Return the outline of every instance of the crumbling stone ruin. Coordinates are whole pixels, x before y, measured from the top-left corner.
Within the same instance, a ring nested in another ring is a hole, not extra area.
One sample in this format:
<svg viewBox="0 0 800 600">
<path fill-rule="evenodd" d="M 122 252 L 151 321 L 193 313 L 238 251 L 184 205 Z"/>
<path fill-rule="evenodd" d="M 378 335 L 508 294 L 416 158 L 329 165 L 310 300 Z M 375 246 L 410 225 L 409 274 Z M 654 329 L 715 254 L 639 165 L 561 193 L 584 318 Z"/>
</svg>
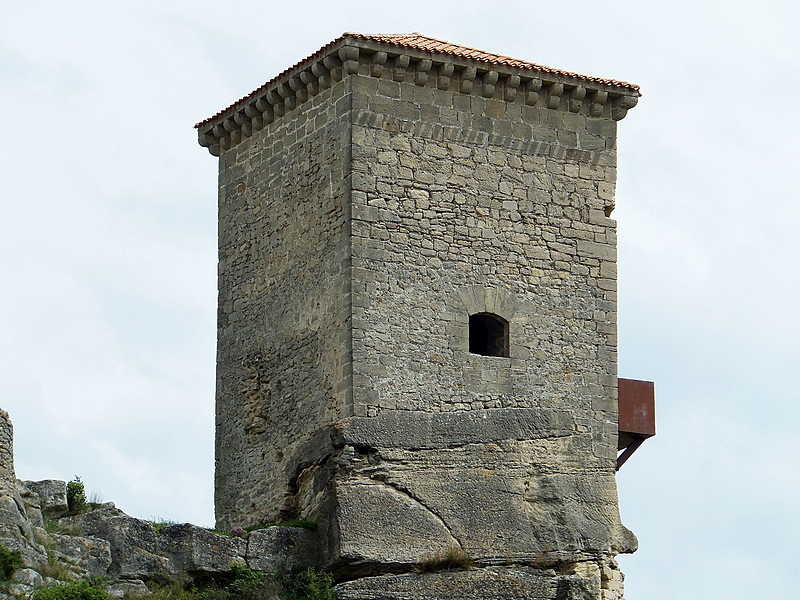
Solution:
<svg viewBox="0 0 800 600">
<path fill-rule="evenodd" d="M 15 479 L 13 460 L 13 430 L 7 412 L 0 410 L 0 546 L 7 551 L 20 553 L 22 564 L 9 582 L 0 582 L 0 599 L 27 598 L 34 589 L 80 579 L 99 580 L 112 597 L 140 597 L 149 593 L 148 585 L 177 581 L 188 585 L 204 582 L 230 574 L 232 564 L 269 573 L 291 574 L 318 565 L 316 533 L 303 527 L 270 526 L 240 535 L 224 535 L 190 524 L 156 524 L 127 515 L 110 502 L 75 510 L 69 508 L 66 482 L 57 480 L 23 481 Z"/>
<path fill-rule="evenodd" d="M 615 481 L 618 440 L 616 332 L 616 224 L 613 219 L 616 173 L 616 125 L 639 100 L 638 86 L 553 69 L 420 36 L 345 34 L 198 126 L 199 142 L 219 159 L 219 287 L 215 502 L 218 527 L 229 528 L 300 517 L 318 523 L 320 563 L 337 574 L 340 599 L 439 598 L 620 599 L 623 581 L 613 557 L 636 549 L 636 538 L 620 522 Z M 459 555 L 472 569 L 419 573 L 419 565 L 445 561 Z"/>
</svg>

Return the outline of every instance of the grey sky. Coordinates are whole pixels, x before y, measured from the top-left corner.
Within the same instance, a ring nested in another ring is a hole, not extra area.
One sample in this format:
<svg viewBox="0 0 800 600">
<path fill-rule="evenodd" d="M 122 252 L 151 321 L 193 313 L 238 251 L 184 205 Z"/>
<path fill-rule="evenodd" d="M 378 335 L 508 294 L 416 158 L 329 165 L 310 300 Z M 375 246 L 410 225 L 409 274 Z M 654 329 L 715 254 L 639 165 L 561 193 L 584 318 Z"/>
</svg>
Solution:
<svg viewBox="0 0 800 600">
<path fill-rule="evenodd" d="M 213 421 L 216 258 L 216 160 L 197 144 L 193 126 L 345 31 L 388 33 L 412 31 L 555 67 L 641 84 L 644 97 L 620 124 L 618 205 L 620 296 L 620 376 L 656 381 L 659 433 L 635 454 L 618 475 L 623 521 L 640 537 L 640 552 L 621 559 L 630 600 L 796 598 L 795 568 L 800 558 L 800 404 L 797 391 L 800 275 L 798 164 L 800 73 L 800 8 L 788 2 L 402 2 L 386 3 L 154 2 L 6 2 L 0 22 L 0 108 L 4 117 L 0 165 L 0 354 L 0 403 L 15 423 L 18 476 L 29 479 L 83 477 L 88 487 L 135 516 L 212 524 Z"/>
</svg>

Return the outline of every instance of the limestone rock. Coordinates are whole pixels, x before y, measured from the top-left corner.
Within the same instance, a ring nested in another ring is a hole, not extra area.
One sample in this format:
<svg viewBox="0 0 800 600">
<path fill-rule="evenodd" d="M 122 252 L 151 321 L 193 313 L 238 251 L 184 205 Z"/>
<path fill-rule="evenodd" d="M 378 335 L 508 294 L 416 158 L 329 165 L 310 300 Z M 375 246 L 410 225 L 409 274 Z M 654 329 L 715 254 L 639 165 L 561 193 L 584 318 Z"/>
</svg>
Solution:
<svg viewBox="0 0 800 600">
<path fill-rule="evenodd" d="M 44 527 L 44 523 L 39 495 L 26 486 L 24 481 L 17 480 L 17 491 L 24 505 L 26 516 L 30 524 L 34 527 Z"/>
<path fill-rule="evenodd" d="M 25 569 L 21 569 L 15 573 L 13 579 L 18 583 L 30 586 L 37 586 L 43 584 L 43 577 L 36 571 L 26 567 Z"/>
<path fill-rule="evenodd" d="M 55 517 L 60 516 L 68 511 L 67 493 L 66 482 L 58 480 L 43 480 L 41 481 L 24 481 L 23 483 L 27 489 L 39 496 L 39 503 L 42 513 Z"/>
<path fill-rule="evenodd" d="M 33 566 L 47 559 L 45 548 L 35 540 L 33 529 L 27 518 L 23 502 L 18 494 L 8 495 L 0 493 L 0 545 L 9 550 L 19 550 L 26 566 Z"/>
<path fill-rule="evenodd" d="M 366 480 L 337 486 L 339 529 L 339 555 L 349 563 L 378 565 L 382 563 L 403 564 L 414 564 L 427 555 L 460 545 L 441 518 L 409 493 L 381 482 Z"/>
<path fill-rule="evenodd" d="M 110 585 L 105 588 L 106 592 L 113 598 L 123 598 L 131 596 L 143 596 L 149 594 L 149 590 L 144 582 L 137 579 L 131 580 L 119 581 Z"/>
<path fill-rule="evenodd" d="M 152 523 L 131 517 L 118 509 L 111 507 L 107 507 L 65 519 L 78 526 L 83 535 L 102 539 L 109 543 L 112 561 L 107 573 L 112 576 L 129 579 L 150 579 L 160 576 L 174 576 L 178 574 L 169 559 L 158 554 L 160 543 Z"/>
<path fill-rule="evenodd" d="M 558 576 L 554 572 L 521 567 L 497 567 L 459 571 L 444 571 L 435 573 L 391 575 L 364 578 L 336 585 L 338 600 L 541 600 L 588 600 L 598 597 L 597 582 L 576 576 Z"/>
<path fill-rule="evenodd" d="M 274 526 L 252 532 L 247 541 L 247 564 L 253 569 L 267 572 L 276 571 L 298 571 L 310 566 L 318 566 L 318 557 L 317 538 L 316 533 L 303 528 Z"/>
<path fill-rule="evenodd" d="M 98 578 L 106 575 L 112 562 L 110 542 L 97 538 L 54 534 L 50 534 L 50 538 L 54 541 L 56 550 L 61 558 L 73 566 L 73 573 L 80 578 Z"/>
<path fill-rule="evenodd" d="M 206 573 L 221 573 L 229 571 L 231 563 L 245 565 L 245 557 L 247 550 L 247 541 L 241 538 L 218 535 L 195 525 L 187 524 L 177 524 L 164 527 L 158 537 L 155 552 L 170 559 L 173 571 L 191 574 Z"/>
</svg>

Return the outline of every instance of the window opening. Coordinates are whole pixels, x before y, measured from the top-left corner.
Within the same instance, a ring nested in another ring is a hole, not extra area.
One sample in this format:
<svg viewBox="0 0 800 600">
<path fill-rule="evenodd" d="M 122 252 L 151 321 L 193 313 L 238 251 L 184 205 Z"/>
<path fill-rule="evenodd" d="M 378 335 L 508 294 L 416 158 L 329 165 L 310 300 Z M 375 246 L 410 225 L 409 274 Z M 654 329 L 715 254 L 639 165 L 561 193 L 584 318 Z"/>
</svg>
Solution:
<svg viewBox="0 0 800 600">
<path fill-rule="evenodd" d="M 469 351 L 474 354 L 488 356 L 509 357 L 509 325 L 507 321 L 497 315 L 486 313 L 470 314 L 469 325 Z"/>
</svg>

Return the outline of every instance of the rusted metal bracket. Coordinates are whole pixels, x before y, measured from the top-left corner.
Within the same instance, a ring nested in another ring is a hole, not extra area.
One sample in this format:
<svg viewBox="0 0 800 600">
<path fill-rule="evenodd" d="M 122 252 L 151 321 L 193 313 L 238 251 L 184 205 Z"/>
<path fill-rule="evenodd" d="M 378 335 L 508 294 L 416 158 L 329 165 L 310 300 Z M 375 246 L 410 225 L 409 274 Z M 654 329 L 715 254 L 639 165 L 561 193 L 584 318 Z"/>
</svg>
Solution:
<svg viewBox="0 0 800 600">
<path fill-rule="evenodd" d="M 655 435 L 655 387 L 653 382 L 619 378 L 618 383 L 618 450 L 624 450 L 617 458 L 616 470 L 619 470 L 622 466 L 646 439 Z"/>
</svg>

